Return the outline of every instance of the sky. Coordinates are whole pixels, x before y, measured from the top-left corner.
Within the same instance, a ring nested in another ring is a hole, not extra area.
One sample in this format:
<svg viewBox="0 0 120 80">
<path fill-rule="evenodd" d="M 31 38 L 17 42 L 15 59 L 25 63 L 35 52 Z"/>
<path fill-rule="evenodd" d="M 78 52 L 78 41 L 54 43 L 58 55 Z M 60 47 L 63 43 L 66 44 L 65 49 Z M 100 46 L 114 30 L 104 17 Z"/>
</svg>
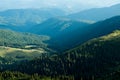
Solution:
<svg viewBox="0 0 120 80">
<path fill-rule="evenodd" d="M 65 9 L 74 10 L 82 10 L 91 8 L 102 7 L 110 6 L 116 4 L 120 3 L 120 0 L 0 0 L 0 8 L 1 10 L 10 9 L 14 9 L 18 8 L 16 9 L 31 8 L 38 8 L 49 7 L 53 7 Z"/>
</svg>

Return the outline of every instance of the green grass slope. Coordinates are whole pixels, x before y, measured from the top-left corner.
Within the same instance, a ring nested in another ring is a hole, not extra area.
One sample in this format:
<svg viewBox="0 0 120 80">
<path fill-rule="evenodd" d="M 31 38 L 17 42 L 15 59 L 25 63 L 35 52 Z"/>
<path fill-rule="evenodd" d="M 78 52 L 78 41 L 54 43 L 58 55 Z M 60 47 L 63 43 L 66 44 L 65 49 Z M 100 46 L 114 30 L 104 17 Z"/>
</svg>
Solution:
<svg viewBox="0 0 120 80">
<path fill-rule="evenodd" d="M 41 35 L 37 35 L 28 33 L 23 33 L 15 32 L 10 30 L 0 29 L 0 56 L 4 58 L 8 57 L 11 58 L 15 59 L 16 60 L 27 60 L 25 59 L 29 60 L 34 58 L 37 57 L 41 56 L 42 53 L 48 53 L 49 51 L 48 47 L 47 49 L 47 44 L 43 42 L 50 39 L 49 38 L 49 37 Z"/>
</svg>

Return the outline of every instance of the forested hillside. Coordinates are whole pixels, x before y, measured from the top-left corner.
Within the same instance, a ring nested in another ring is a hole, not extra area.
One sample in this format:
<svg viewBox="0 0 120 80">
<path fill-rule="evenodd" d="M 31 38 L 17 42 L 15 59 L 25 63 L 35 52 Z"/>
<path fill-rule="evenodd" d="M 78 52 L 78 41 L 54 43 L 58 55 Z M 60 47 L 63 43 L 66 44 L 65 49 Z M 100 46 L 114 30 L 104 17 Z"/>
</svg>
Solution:
<svg viewBox="0 0 120 80">
<path fill-rule="evenodd" d="M 103 78 L 106 77 L 108 78 L 106 80 L 108 79 L 109 80 L 109 78 L 110 77 L 113 77 L 113 79 L 120 79 L 120 77 L 114 77 L 117 75 L 119 75 L 120 57 L 119 53 L 120 51 L 119 46 L 120 48 L 120 31 L 118 30 L 117 30 L 112 33 L 108 35 L 98 38 L 91 40 L 85 43 L 80 46 L 66 52 L 67 55 L 69 59 L 71 58 L 74 62 L 74 59 L 76 63 L 75 65 L 76 69 L 75 67 L 77 73 L 79 73 L 78 76 L 79 78 L 80 72 L 81 72 L 81 76 L 82 75 L 87 77 L 88 75 L 88 74 L 92 76 L 93 74 L 96 78 L 103 77 Z M 113 76 L 114 74 L 115 76 Z M 110 76 L 108 77 L 106 76 Z M 81 71 L 82 70 L 82 72 Z"/>
<path fill-rule="evenodd" d="M 119 42 L 120 44 L 120 31 L 118 30 L 117 30 L 112 33 L 108 35 L 98 38 L 96 38 L 85 43 L 80 46 L 73 49 L 65 52 L 65 53 L 58 55 L 59 54 L 50 55 L 52 56 L 43 55 L 40 57 L 30 61 L 25 61 L 18 64 L 14 63 L 15 64 L 7 65 L 6 66 L 7 67 L 3 67 L 2 70 L 10 70 L 24 72 L 30 74 L 38 73 L 40 75 L 44 75 L 48 77 L 55 78 L 55 77 L 60 78 L 60 76 L 64 78 L 67 78 L 73 80 L 73 78 L 76 80 L 82 79 L 85 80 L 91 80 L 93 79 L 98 80 L 96 79 L 101 80 L 105 78 L 107 80 L 109 80 L 109 76 L 116 80 L 116 79 L 120 79 L 119 75 L 120 63 L 119 47 L 120 47 Z M 8 66 L 10 67 L 8 68 L 7 66 Z M 4 66 L 6 65 L 2 65 Z M 31 69 L 32 67 L 32 71 Z M 68 76 L 70 77 L 67 77 Z"/>
<path fill-rule="evenodd" d="M 19 47 L 23 47 L 27 45 L 38 45 L 40 47 L 48 45 L 44 43 L 43 42 L 43 41 L 48 40 L 49 40 L 49 37 L 45 36 L 42 36 L 29 33 L 25 33 L 15 32 L 10 30 L 0 29 L 0 46 L 6 46 Z"/>
</svg>

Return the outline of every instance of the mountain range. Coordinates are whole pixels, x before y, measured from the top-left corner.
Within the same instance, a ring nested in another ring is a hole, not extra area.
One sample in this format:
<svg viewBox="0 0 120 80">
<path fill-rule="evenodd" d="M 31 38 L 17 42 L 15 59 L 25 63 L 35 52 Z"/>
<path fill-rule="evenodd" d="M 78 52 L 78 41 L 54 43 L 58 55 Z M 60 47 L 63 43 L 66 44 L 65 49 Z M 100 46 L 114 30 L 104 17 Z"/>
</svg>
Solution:
<svg viewBox="0 0 120 80">
<path fill-rule="evenodd" d="M 100 8 L 91 9 L 80 12 L 66 16 L 66 13 L 62 10 L 54 8 L 40 9 L 20 9 L 8 10 L 0 12 L 0 80 L 30 80 L 28 79 L 37 80 L 92 80 L 120 80 L 120 53 L 119 55 L 120 49 L 120 14 L 119 10 L 120 4 L 118 4 L 110 7 Z"/>
<path fill-rule="evenodd" d="M 68 40 L 74 35 L 71 34 L 75 34 L 77 36 L 76 34 L 79 34 L 76 32 L 74 33 L 75 30 L 84 29 L 86 28 L 84 27 L 88 25 L 91 23 L 88 23 L 80 21 L 75 21 L 65 18 L 51 18 L 46 21 L 40 24 L 35 26 L 31 29 L 30 28 L 30 32 L 32 32 L 36 34 L 40 34 L 50 36 L 51 38 L 48 42 L 48 44 L 51 44 L 48 46 L 52 47 L 56 47 L 58 49 L 62 48 L 59 46 L 62 46 L 63 47 L 62 45 L 64 44 L 64 50 L 67 46 L 71 46 L 72 44 L 70 44 L 70 41 L 71 41 L 75 42 L 73 44 L 77 42 L 76 41 L 74 38 L 72 41 L 72 38 L 69 42 Z"/>
<path fill-rule="evenodd" d="M 40 34 L 50 36 L 51 38 L 48 42 L 48 43 L 51 48 L 55 48 L 56 50 L 58 49 L 60 51 L 64 51 L 64 50 L 72 48 L 85 42 L 89 40 L 90 39 L 102 36 L 108 34 L 117 29 L 120 29 L 120 25 L 119 20 L 120 22 L 120 16 L 116 16 L 105 20 L 94 23 L 90 23 L 79 21 L 72 21 L 71 19 L 63 18 L 59 19 L 61 18 L 53 18 L 49 19 L 46 21 L 40 24 L 35 26 L 31 29 L 30 28 L 30 32 L 32 32 L 36 34 Z M 97 33 L 96 31 L 97 29 Z"/>
<path fill-rule="evenodd" d="M 66 17 L 73 19 L 87 20 L 91 21 L 95 21 L 106 20 L 104 19 L 109 18 L 120 14 L 120 9 L 119 11 L 120 7 L 120 4 L 116 4 L 118 5 L 114 5 L 109 7 L 99 8 L 95 8 L 87 10 L 82 11 L 72 14 L 71 14 Z"/>
<path fill-rule="evenodd" d="M 62 16 L 66 14 L 65 12 L 59 9 L 53 8 L 42 8 L 40 9 L 9 9 L 11 10 L 0 11 L 0 25 L 4 25 L 11 26 L 16 29 L 14 29 L 14 30 L 25 31 L 25 30 L 30 28 L 30 27 L 35 25 L 41 23 L 49 18 L 53 17 Z M 24 30 L 23 28 L 24 26 Z"/>
</svg>

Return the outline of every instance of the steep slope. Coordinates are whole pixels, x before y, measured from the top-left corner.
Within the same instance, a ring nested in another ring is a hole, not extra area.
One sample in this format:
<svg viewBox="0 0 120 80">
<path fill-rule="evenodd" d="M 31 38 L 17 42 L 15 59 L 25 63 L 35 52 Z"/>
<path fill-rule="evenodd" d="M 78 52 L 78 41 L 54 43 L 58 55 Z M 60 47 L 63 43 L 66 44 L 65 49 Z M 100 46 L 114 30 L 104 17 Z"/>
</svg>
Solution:
<svg viewBox="0 0 120 80">
<path fill-rule="evenodd" d="M 120 8 L 120 4 L 115 5 L 110 7 L 101 8 L 97 8 L 91 9 L 76 13 L 70 15 L 67 17 L 74 19 L 86 20 L 97 21 L 103 20 L 107 18 L 114 17 L 112 16 L 120 15 L 120 10 L 119 10 Z"/>
<path fill-rule="evenodd" d="M 69 33 L 61 35 L 58 35 L 63 37 L 62 39 L 61 37 L 61 41 L 64 41 L 64 36 L 66 39 L 67 37 L 66 42 L 67 44 L 68 39 L 71 43 L 72 45 L 72 41 L 73 43 L 75 39 L 76 41 L 78 42 L 74 43 L 74 46 L 70 45 L 69 46 L 73 47 L 81 44 L 93 38 L 96 38 L 110 33 L 114 31 L 115 30 L 120 29 L 120 16 L 116 16 L 111 18 L 110 18 L 103 21 L 98 22 L 87 26 L 85 28 L 83 25 L 83 28 L 79 28 L 79 29 L 73 31 L 72 34 Z M 65 35 L 69 35 L 70 34 L 70 38 L 69 38 Z"/>
<path fill-rule="evenodd" d="M 50 46 L 49 44 L 50 47 L 55 49 L 61 51 L 72 48 L 83 43 L 88 40 L 93 38 L 102 36 L 108 34 L 117 29 L 119 29 L 120 25 L 119 20 L 120 22 L 120 16 L 117 16 L 110 18 L 103 21 L 100 21 L 96 23 L 92 24 L 84 23 L 86 22 L 73 21 L 69 19 L 63 18 L 52 18 L 39 25 L 36 26 L 31 29 L 32 31 L 30 32 L 33 32 L 37 34 L 42 34 L 50 36 L 51 38 L 49 42 Z"/>
<path fill-rule="evenodd" d="M 51 37 L 50 41 L 49 42 L 50 45 L 49 46 L 55 49 L 59 49 L 57 50 L 64 49 L 68 49 L 69 46 L 71 48 L 72 45 L 77 43 L 79 41 L 78 34 L 85 31 L 83 30 L 87 28 L 86 26 L 90 25 L 90 23 L 83 22 L 79 21 L 76 21 L 65 18 L 51 18 L 41 24 L 38 25 L 33 27 L 34 28 L 30 29 L 32 33 L 33 32 L 37 34 L 47 35 Z M 79 32 L 75 32 L 76 30 L 80 30 Z M 74 44 L 71 44 L 71 40 L 73 43 Z"/>
<path fill-rule="evenodd" d="M 115 75 L 116 71 L 118 73 L 120 68 L 120 53 L 119 55 L 120 49 L 120 31 L 118 30 L 117 30 L 112 33 L 108 35 L 98 38 L 91 40 L 83 44 L 82 45 L 75 48 L 66 52 L 67 58 L 73 61 L 75 60 L 75 65 L 73 66 L 77 69 L 74 70 L 76 73 L 78 76 L 76 77 L 79 77 L 79 75 L 80 74 L 84 76 L 87 76 L 85 77 L 92 75 L 90 76 L 95 75 L 93 76 L 97 78 L 102 77 L 104 78 L 108 76 L 111 77 L 109 76 Z M 84 72 L 86 74 L 81 74 Z M 114 79 L 115 77 L 115 76 L 113 77 Z M 119 78 L 120 80 L 120 77 L 118 77 Z M 82 69 L 82 73 L 81 71 Z M 78 75 L 77 73 L 79 73 Z M 116 74 L 118 75 L 120 74 Z M 109 80 L 109 78 L 108 79 Z"/>
<path fill-rule="evenodd" d="M 120 20 L 120 16 L 117 16 L 110 18 L 103 21 L 100 21 L 89 26 L 88 27 L 85 31 L 85 34 L 84 32 L 82 36 L 78 36 L 82 38 L 83 41 L 86 41 L 90 39 L 102 36 L 110 33 L 114 31 L 115 30 L 120 29 L 120 22 L 119 24 Z M 84 36 L 86 37 L 81 37 L 83 36 Z"/>
<path fill-rule="evenodd" d="M 117 29 L 120 29 L 120 16 L 117 16 L 101 21 L 98 22 L 93 24 L 88 24 L 81 22 L 71 21 L 65 22 L 62 26 L 61 24 L 58 28 L 59 22 L 60 21 L 56 22 L 57 20 L 56 19 L 54 20 L 53 18 L 53 22 L 55 22 L 55 23 L 52 24 L 51 21 L 52 21 L 51 19 L 43 24 L 43 25 L 36 27 L 36 29 L 33 29 L 31 30 L 38 31 L 37 35 L 38 34 L 45 34 L 50 36 L 52 38 L 49 41 L 50 47 L 59 51 L 64 51 L 64 50 L 72 48 L 81 44 L 93 38 L 95 38 L 108 34 Z M 69 23 L 69 22 L 72 23 L 71 25 L 61 31 L 60 32 L 60 28 L 61 28 L 65 25 Z M 49 25 L 46 27 L 44 27 L 44 25 Z M 47 23 L 48 22 L 50 23 Z"/>
</svg>

